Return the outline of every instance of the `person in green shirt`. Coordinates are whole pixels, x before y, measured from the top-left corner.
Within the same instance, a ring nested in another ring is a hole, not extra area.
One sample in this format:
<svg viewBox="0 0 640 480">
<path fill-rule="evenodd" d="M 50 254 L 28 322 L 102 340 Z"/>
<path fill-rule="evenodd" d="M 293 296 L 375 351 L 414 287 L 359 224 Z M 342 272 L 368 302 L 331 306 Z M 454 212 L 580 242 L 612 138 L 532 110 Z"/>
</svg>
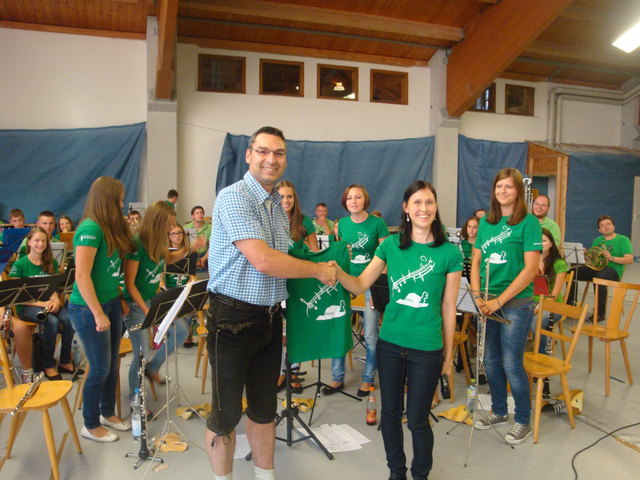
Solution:
<svg viewBox="0 0 640 480">
<path fill-rule="evenodd" d="M 50 241 L 59 241 L 59 237 L 56 235 L 52 235 L 56 227 L 56 221 L 54 213 L 50 211 L 46 210 L 39 213 L 36 225 L 44 230 L 48 236 Z M 22 257 L 27 255 L 27 249 L 26 242 L 26 237 L 21 244 L 18 251 L 18 257 Z"/>
<path fill-rule="evenodd" d="M 69 317 L 68 311 L 56 291 L 49 299 L 32 303 L 19 305 L 16 310 L 20 321 L 26 322 L 30 325 L 42 324 L 44 330 L 40 335 L 42 339 L 42 358 L 45 376 L 50 380 L 63 380 L 56 366 L 54 355 L 59 327 L 62 326 L 62 340 L 60 350 L 60 370 L 69 373 L 74 373 L 74 366 L 71 359 L 71 349 L 74 333 Z M 53 275 L 59 273 L 59 266 L 53 257 L 48 235 L 41 227 L 34 227 L 29 232 L 26 238 L 27 255 L 14 262 L 9 273 L 9 278 L 27 278 Z M 16 338 L 16 350 L 22 366 L 22 377 L 27 378 L 31 376 L 32 353 L 33 345 L 31 331 L 20 326 L 13 331 Z M 44 321 L 38 320 L 38 315 L 44 311 L 48 312 Z"/>
<path fill-rule="evenodd" d="M 313 220 L 313 224 L 315 228 L 316 234 L 321 235 L 334 235 L 334 222 L 327 218 L 328 212 L 328 206 L 324 203 L 317 203 L 315 210 L 315 217 Z"/>
<path fill-rule="evenodd" d="M 352 274 L 359 275 L 371 261 L 378 246 L 389 234 L 388 228 L 383 219 L 369 214 L 366 210 L 370 205 L 370 197 L 365 187 L 357 184 L 352 184 L 344 190 L 341 200 L 343 207 L 351 214 L 339 220 L 338 227 L 338 238 L 350 245 L 351 255 L 351 262 L 350 269 Z M 362 382 L 356 394 L 361 397 L 369 396 L 369 389 L 374 383 L 376 372 L 376 345 L 378 338 L 379 313 L 371 307 L 371 292 L 369 288 L 365 292 L 365 308 L 363 314 L 364 333 L 366 352 L 365 367 L 362 374 Z M 345 358 L 332 359 L 332 383 L 323 389 L 324 395 L 329 395 L 344 387 Z"/>
<path fill-rule="evenodd" d="M 591 248 L 601 247 L 607 263 L 602 270 L 595 270 L 586 265 L 580 265 L 573 269 L 577 281 L 591 281 L 595 278 L 617 281 L 621 281 L 626 265 L 633 263 L 633 248 L 630 239 L 626 236 L 615 233 L 615 224 L 613 218 L 604 214 L 597 219 L 597 227 L 601 235 L 594 239 Z M 606 320 L 607 287 L 599 285 L 597 289 L 598 303 L 597 319 L 599 323 Z M 569 294 L 569 302 L 575 305 L 576 286 L 574 281 Z"/>
<path fill-rule="evenodd" d="M 532 203 L 532 212 L 538 219 L 542 228 L 550 231 L 557 245 L 561 245 L 562 239 L 560 228 L 558 224 L 546 215 L 550 209 L 550 198 L 544 194 L 539 194 Z"/>
<path fill-rule="evenodd" d="M 99 177 L 93 183 L 89 191 L 81 223 L 77 228 L 73 239 L 76 268 L 75 282 L 69 301 L 69 311 L 72 324 L 82 343 L 90 366 L 83 389 L 83 424 L 81 436 L 100 443 L 117 441 L 119 437 L 116 433 L 106 429 L 105 426 L 122 431 L 131 429 L 131 421 L 125 421 L 115 414 L 118 357 L 123 325 L 119 286 L 120 270 L 123 257 L 135 249 L 128 226 L 122 214 L 124 203 L 124 185 L 117 179 L 110 177 Z"/>
<path fill-rule="evenodd" d="M 402 420 L 406 382 L 407 387 L 406 416 L 412 436 L 414 458 L 410 467 L 413 479 L 427 479 L 432 466 L 433 436 L 428 417 L 439 376 L 445 374 L 452 378 L 452 358 L 457 296 L 462 272 L 462 256 L 458 247 L 446 241 L 438 209 L 436 192 L 430 183 L 418 180 L 411 184 L 404 193 L 402 208 L 404 213 L 399 234 L 387 237 L 377 248 L 373 257 L 362 273 L 356 278 L 338 268 L 338 280 L 348 290 L 357 295 L 368 289 L 387 267 L 390 299 L 386 308 L 376 352 L 382 404 L 381 427 L 390 479 L 406 479 L 407 470 L 403 445 Z"/>
<path fill-rule="evenodd" d="M 175 211 L 175 204 L 177 203 L 179 195 L 178 191 L 174 189 L 170 189 L 167 194 L 167 199 L 165 202 L 168 206 L 172 207 Z"/>
<path fill-rule="evenodd" d="M 198 249 L 199 258 L 197 264 L 197 269 L 202 269 L 206 268 L 208 253 L 208 246 L 212 228 L 211 223 L 204 221 L 204 208 L 201 206 L 194 206 L 191 211 L 192 221 L 185 224 L 183 229 L 195 229 L 197 238 L 204 238 L 205 242 L 205 247 Z"/>
<path fill-rule="evenodd" d="M 140 328 L 149 310 L 151 301 L 156 294 L 160 285 L 165 263 L 174 263 L 204 244 L 204 237 L 191 244 L 191 249 L 185 248 L 169 251 L 169 243 L 168 234 L 175 225 L 175 211 L 163 201 L 157 201 L 148 208 L 134 238 L 136 250 L 126 256 L 124 269 L 125 273 L 125 288 L 123 295 L 129 310 L 123 319 L 132 343 L 133 355 L 129 371 L 130 398 L 134 396 L 135 390 L 139 388 L 140 352 L 148 362 L 145 373 L 159 383 L 165 383 L 159 376 L 158 372 L 165 359 L 165 349 L 170 353 L 175 349 L 176 341 L 172 328 L 163 348 L 157 351 L 153 358 L 149 360 L 149 330 Z M 177 342 L 182 343 L 189 333 L 189 326 L 183 317 L 175 319 Z"/>
<path fill-rule="evenodd" d="M 289 250 L 302 248 L 305 244 L 313 253 L 319 250 L 315 228 L 310 218 L 302 213 L 297 193 L 293 184 L 285 180 L 281 180 L 274 188 L 279 193 L 282 198 L 282 206 L 289 220 L 290 231 Z"/>
<path fill-rule="evenodd" d="M 473 247 L 476 240 L 479 223 L 479 218 L 475 217 L 471 217 L 466 220 L 461 229 L 460 233 L 461 241 L 460 243 L 465 263 L 471 261 Z"/>
<path fill-rule="evenodd" d="M 532 301 L 534 279 L 537 273 L 542 245 L 540 224 L 535 216 L 528 213 L 522 176 L 516 168 L 504 168 L 496 175 L 491 193 L 489 214 L 481 219 L 472 257 L 471 287 L 474 292 L 485 292 L 486 288 L 493 298 L 477 297 L 478 308 L 486 316 L 496 313 L 510 322 L 502 323 L 491 319 L 486 321 L 484 363 L 491 394 L 492 410 L 487 418 L 478 418 L 474 423 L 474 427 L 481 430 L 508 423 L 507 400 L 507 381 L 510 385 L 515 404 L 514 426 L 504 438 L 508 444 L 520 444 L 531 434 L 530 419 L 530 392 L 528 378 L 523 365 L 524 350 L 535 307 Z"/>
</svg>

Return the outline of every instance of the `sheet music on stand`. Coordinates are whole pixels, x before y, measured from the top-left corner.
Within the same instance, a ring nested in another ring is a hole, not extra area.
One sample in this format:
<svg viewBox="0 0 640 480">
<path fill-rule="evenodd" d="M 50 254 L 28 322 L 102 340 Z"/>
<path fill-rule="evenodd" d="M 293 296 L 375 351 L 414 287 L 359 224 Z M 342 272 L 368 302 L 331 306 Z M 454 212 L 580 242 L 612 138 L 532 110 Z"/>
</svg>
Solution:
<svg viewBox="0 0 640 480">
<path fill-rule="evenodd" d="M 28 303 L 48 300 L 54 292 L 58 290 L 60 286 L 64 284 L 65 274 L 60 275 L 53 275 L 13 279 L 0 282 L 0 306 Z"/>
<path fill-rule="evenodd" d="M 53 257 L 61 268 L 64 266 L 66 255 L 66 243 L 64 242 L 51 241 L 50 244 L 52 251 Z"/>
<path fill-rule="evenodd" d="M 189 282 L 182 289 L 182 291 L 164 317 L 158 328 L 158 329 L 154 338 L 154 342 L 158 344 L 162 342 L 162 340 L 182 307 L 189 293 L 194 282 Z"/>
<path fill-rule="evenodd" d="M 475 300 L 476 294 L 481 293 L 472 290 L 468 281 L 465 277 L 461 277 L 460 287 L 458 293 L 458 297 L 456 303 L 457 310 L 466 313 L 477 315 L 481 314 Z M 486 318 L 506 324 L 512 323 L 508 320 L 495 314 L 485 316 Z M 496 295 L 489 294 L 489 299 L 497 298 Z"/>
<path fill-rule="evenodd" d="M 585 263 L 584 250 L 583 244 L 579 243 L 565 242 L 562 248 L 565 261 L 570 264 L 579 264 L 581 265 Z"/>
<path fill-rule="evenodd" d="M 195 252 L 173 264 L 167 264 L 165 269 L 165 273 L 167 274 L 191 276 L 192 275 L 196 275 L 196 266 L 198 258 L 198 254 L 199 253 Z"/>
</svg>

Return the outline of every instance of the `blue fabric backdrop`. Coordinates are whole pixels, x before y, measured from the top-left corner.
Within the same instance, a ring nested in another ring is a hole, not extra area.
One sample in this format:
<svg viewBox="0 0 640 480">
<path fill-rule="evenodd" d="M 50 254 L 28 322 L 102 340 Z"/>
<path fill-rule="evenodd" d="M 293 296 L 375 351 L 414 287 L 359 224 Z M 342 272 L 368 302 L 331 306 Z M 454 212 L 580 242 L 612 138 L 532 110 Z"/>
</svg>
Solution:
<svg viewBox="0 0 640 480">
<path fill-rule="evenodd" d="M 580 242 L 587 247 L 591 246 L 593 239 L 601 234 L 597 231 L 596 220 L 601 215 L 609 215 L 614 219 L 617 233 L 631 237 L 633 199 L 634 191 L 634 176 L 640 176 L 640 155 L 605 153 L 578 153 L 570 152 L 566 208 L 566 225 L 565 240 L 571 242 Z"/>
<path fill-rule="evenodd" d="M 66 213 L 76 222 L 81 218 L 90 184 L 99 176 L 111 176 L 123 181 L 126 190 L 125 203 L 137 200 L 140 159 L 145 136 L 145 123 L 101 128 L 60 130 L 0 130 L 0 216 L 8 220 L 10 208 L 21 208 L 25 214 L 27 222 L 35 222 L 40 211 L 50 210 L 57 214 Z"/>
<path fill-rule="evenodd" d="M 432 181 L 433 160 L 435 137 L 397 140 L 345 142 L 287 141 L 288 165 L 283 178 L 293 182 L 299 195 L 302 211 L 313 219 L 316 203 L 323 202 L 328 205 L 329 218 L 334 219 L 347 215 L 340 202 L 342 192 L 348 185 L 356 183 L 364 185 L 371 197 L 370 210 L 380 210 L 388 225 L 398 225 L 401 212 L 402 195 L 407 186 L 417 179 Z M 227 134 L 221 155 L 217 178 L 216 192 L 241 179 L 248 167 L 245 158 L 249 136 Z"/>
<path fill-rule="evenodd" d="M 457 227 L 461 227 L 474 211 L 480 208 L 488 209 L 491 189 L 494 177 L 501 169 L 509 167 L 516 168 L 525 173 L 528 146 L 526 142 L 516 142 L 510 143 L 473 139 L 459 134 L 458 157 Z"/>
</svg>

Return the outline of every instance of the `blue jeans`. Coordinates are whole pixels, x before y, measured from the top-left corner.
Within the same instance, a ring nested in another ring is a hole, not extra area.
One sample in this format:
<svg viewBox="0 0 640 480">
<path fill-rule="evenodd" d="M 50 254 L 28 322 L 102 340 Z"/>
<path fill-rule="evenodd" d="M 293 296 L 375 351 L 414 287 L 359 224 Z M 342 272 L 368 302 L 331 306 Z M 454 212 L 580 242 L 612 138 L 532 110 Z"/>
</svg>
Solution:
<svg viewBox="0 0 640 480">
<path fill-rule="evenodd" d="M 128 378 L 129 384 L 130 398 L 132 398 L 136 388 L 140 388 L 139 376 L 140 362 L 140 352 L 147 362 L 147 368 L 153 372 L 158 372 L 165 360 L 165 355 L 170 355 L 175 349 L 176 344 L 173 327 L 169 329 L 166 342 L 163 342 L 161 346 L 155 354 L 153 359 L 149 360 L 150 354 L 150 346 L 149 329 L 143 329 L 131 330 L 131 328 L 142 324 L 145 315 L 139 305 L 132 301 L 128 302 L 129 310 L 129 315 L 124 317 L 124 322 L 125 326 L 129 332 L 129 337 L 132 343 L 133 355 L 129 370 Z M 182 344 L 189 333 L 189 325 L 184 317 L 180 317 L 174 321 L 178 338 L 178 343 Z M 146 302 L 148 307 L 151 302 L 150 300 Z"/>
<path fill-rule="evenodd" d="M 507 415 L 507 380 L 510 384 L 515 404 L 515 422 L 525 425 L 529 425 L 530 419 L 530 392 L 528 378 L 524 369 L 523 360 L 525 345 L 535 306 L 531 301 L 517 307 L 504 307 L 497 313 L 510 320 L 511 324 L 505 324 L 487 319 L 484 362 L 492 400 L 492 410 L 494 414 L 502 416 Z"/>
<path fill-rule="evenodd" d="M 41 334 L 43 345 L 43 366 L 45 369 L 52 368 L 56 368 L 56 364 L 54 356 L 57 336 L 60 324 L 63 327 L 61 340 L 60 357 L 60 364 L 67 364 L 71 363 L 71 350 L 74 333 L 75 333 L 71 323 L 68 310 L 66 306 L 62 306 L 57 313 L 49 313 L 46 320 L 43 324 L 45 333 Z M 19 314 L 20 319 L 29 322 L 41 323 L 37 319 L 37 315 L 42 309 L 42 307 L 30 306 L 23 306 Z"/>
<path fill-rule="evenodd" d="M 89 307 L 84 305 L 69 304 L 69 311 L 71 322 L 83 345 L 90 366 L 83 390 L 83 414 L 84 424 L 87 429 L 93 429 L 100 426 L 100 413 L 106 418 L 115 415 L 115 399 L 118 373 L 117 369 L 120 343 L 122 332 L 122 310 L 119 297 L 102 304 L 102 309 L 110 321 L 110 330 L 97 333 L 95 319 Z"/>
<path fill-rule="evenodd" d="M 374 384 L 377 367 L 376 358 L 376 346 L 378 339 L 379 325 L 378 327 L 379 317 L 379 312 L 371 308 L 371 294 L 370 290 L 366 290 L 365 295 L 365 308 L 363 314 L 363 322 L 366 353 L 366 360 L 365 367 L 362 374 L 362 382 L 370 383 Z M 334 382 L 343 382 L 345 373 L 345 357 L 340 358 L 334 358 L 332 361 L 332 378 Z"/>
<path fill-rule="evenodd" d="M 442 350 L 426 351 L 401 347 L 395 344 L 380 340 L 378 344 L 377 353 L 381 402 L 381 427 L 388 468 L 396 476 L 406 476 L 406 458 L 403 446 L 403 429 L 401 421 L 404 408 L 404 392 L 405 380 L 407 385 L 407 393 L 406 412 L 408 427 L 411 432 L 414 457 L 411 466 L 412 478 L 426 478 L 432 467 L 432 457 L 434 438 L 429 422 L 430 407 L 442 368 Z"/>
</svg>

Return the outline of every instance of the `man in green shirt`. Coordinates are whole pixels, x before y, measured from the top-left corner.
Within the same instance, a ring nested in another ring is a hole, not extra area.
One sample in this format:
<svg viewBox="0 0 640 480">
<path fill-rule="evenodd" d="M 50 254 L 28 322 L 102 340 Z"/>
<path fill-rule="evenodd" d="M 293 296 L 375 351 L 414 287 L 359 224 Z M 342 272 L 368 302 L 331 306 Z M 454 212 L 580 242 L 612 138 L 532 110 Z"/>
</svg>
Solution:
<svg viewBox="0 0 640 480">
<path fill-rule="evenodd" d="M 560 249 L 562 242 L 562 238 L 560 229 L 558 224 L 547 216 L 547 214 L 550 208 L 550 200 L 548 196 L 544 194 L 539 194 L 534 201 L 532 207 L 532 212 L 538 219 L 542 228 L 546 228 L 552 235 L 556 244 Z"/>
<path fill-rule="evenodd" d="M 201 237 L 205 238 L 206 243 L 205 246 L 197 251 L 198 255 L 197 268 L 201 269 L 205 268 L 207 262 L 209 241 L 211 234 L 212 225 L 204 220 L 204 211 L 203 207 L 198 205 L 192 208 L 191 213 L 192 221 L 187 223 L 182 227 L 186 230 L 195 229 L 197 238 Z"/>
<path fill-rule="evenodd" d="M 597 247 L 603 248 L 607 264 L 602 270 L 595 270 L 585 265 L 581 265 L 573 269 L 575 273 L 575 279 L 583 281 L 591 281 L 595 278 L 599 278 L 616 281 L 621 281 L 624 271 L 625 265 L 633 263 L 633 250 L 631 242 L 628 237 L 615 233 L 615 224 L 612 218 L 606 214 L 598 218 L 597 223 L 598 229 L 601 235 L 594 240 L 592 244 L 592 248 Z M 598 286 L 598 308 L 597 315 L 598 321 L 605 321 L 607 294 L 607 288 L 603 286 Z M 573 283 L 571 289 L 569 296 L 569 301 L 575 303 L 575 286 Z"/>
<path fill-rule="evenodd" d="M 177 203 L 179 195 L 178 191 L 174 189 L 171 189 L 168 191 L 166 203 L 168 204 L 175 209 L 175 204 Z"/>
<path fill-rule="evenodd" d="M 57 235 L 53 235 L 53 231 L 54 231 L 56 227 L 56 223 L 55 214 L 50 211 L 42 211 L 39 215 L 37 220 L 36 225 L 44 230 L 47 234 L 49 238 L 49 241 L 59 241 L 59 237 Z M 18 251 L 18 257 L 22 257 L 27 254 L 26 249 L 27 239 L 25 238 L 21 244 Z"/>
</svg>

